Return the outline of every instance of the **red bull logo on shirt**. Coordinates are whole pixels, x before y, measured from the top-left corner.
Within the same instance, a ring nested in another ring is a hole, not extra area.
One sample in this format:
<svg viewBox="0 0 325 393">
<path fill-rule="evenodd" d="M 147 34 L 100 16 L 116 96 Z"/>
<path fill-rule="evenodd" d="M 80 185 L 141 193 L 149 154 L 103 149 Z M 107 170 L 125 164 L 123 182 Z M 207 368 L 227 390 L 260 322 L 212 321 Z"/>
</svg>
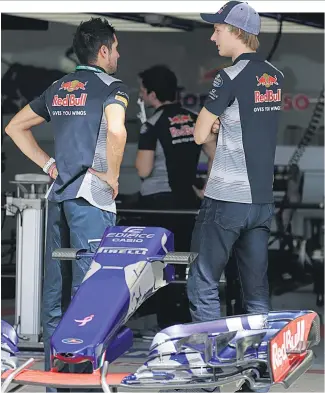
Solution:
<svg viewBox="0 0 325 393">
<path fill-rule="evenodd" d="M 66 97 L 62 98 L 57 95 L 53 96 L 52 106 L 58 106 L 71 107 L 76 106 L 80 107 L 86 105 L 87 95 L 86 93 L 82 93 L 80 97 L 77 97 L 73 94 L 67 94 Z"/>
<path fill-rule="evenodd" d="M 69 92 L 71 92 L 79 90 L 85 90 L 86 86 L 88 82 L 81 82 L 77 80 L 73 80 L 73 81 L 62 82 L 61 87 L 60 86 L 59 90 L 65 90 Z"/>
<path fill-rule="evenodd" d="M 261 77 L 256 76 L 257 82 L 258 82 L 257 86 L 264 86 L 268 88 L 272 86 L 273 85 L 278 85 L 277 80 L 277 76 L 275 75 L 274 77 L 268 74 L 264 73 Z"/>
<path fill-rule="evenodd" d="M 281 89 L 277 89 L 277 92 L 273 92 L 272 90 L 266 90 L 265 94 L 264 94 L 259 91 L 255 91 L 254 93 L 255 103 L 260 103 L 277 102 L 281 102 Z"/>
<path fill-rule="evenodd" d="M 189 122 L 193 122 L 193 120 L 191 116 L 189 115 L 181 114 L 179 115 L 178 115 L 171 117 L 168 118 L 170 122 L 170 125 L 181 124 L 185 124 Z"/>
</svg>

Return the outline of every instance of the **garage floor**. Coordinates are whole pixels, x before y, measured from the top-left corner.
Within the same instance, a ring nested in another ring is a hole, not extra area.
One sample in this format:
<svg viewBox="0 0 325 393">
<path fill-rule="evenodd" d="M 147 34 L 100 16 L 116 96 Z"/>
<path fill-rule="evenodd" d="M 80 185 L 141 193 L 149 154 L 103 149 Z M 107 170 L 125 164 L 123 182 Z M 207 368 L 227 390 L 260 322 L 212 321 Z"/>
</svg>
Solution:
<svg viewBox="0 0 325 393">
<path fill-rule="evenodd" d="M 320 345 L 314 350 L 315 354 L 315 360 L 313 365 L 310 370 L 297 381 L 287 392 L 324 392 L 324 336 L 323 323 L 324 309 L 315 306 L 315 295 L 313 294 L 311 285 L 292 292 L 275 297 L 271 300 L 274 310 L 287 309 L 312 309 L 320 314 L 322 322 L 322 339 Z M 145 360 L 150 341 L 139 340 L 135 340 L 134 346 L 123 358 L 119 358 L 111 367 L 111 372 L 134 372 Z M 14 300 L 2 300 L 2 318 L 10 323 L 13 323 L 14 304 Z M 35 368 L 39 369 L 43 369 L 43 354 L 39 352 L 37 353 L 22 352 L 20 360 L 24 361 L 31 357 L 36 358 Z M 27 386 L 21 391 L 26 392 L 45 392 L 45 387 Z M 285 389 L 280 386 L 275 386 L 270 390 L 273 392 L 281 392 Z M 221 391 L 234 391 L 229 385 L 227 388 L 221 389 Z M 148 326 L 148 321 L 145 322 Z"/>
</svg>

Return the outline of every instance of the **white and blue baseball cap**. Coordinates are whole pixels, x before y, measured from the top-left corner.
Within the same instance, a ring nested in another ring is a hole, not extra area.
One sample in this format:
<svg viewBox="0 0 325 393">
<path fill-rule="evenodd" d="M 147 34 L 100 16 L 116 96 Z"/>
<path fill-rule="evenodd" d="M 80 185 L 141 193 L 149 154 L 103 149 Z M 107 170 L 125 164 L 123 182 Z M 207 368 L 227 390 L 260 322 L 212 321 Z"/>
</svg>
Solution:
<svg viewBox="0 0 325 393">
<path fill-rule="evenodd" d="M 261 22 L 259 14 L 249 5 L 245 2 L 235 1 L 228 1 L 216 14 L 211 14 L 201 13 L 201 18 L 205 21 L 209 23 L 216 24 L 228 24 L 236 27 L 246 32 L 257 36 L 260 32 Z"/>
</svg>

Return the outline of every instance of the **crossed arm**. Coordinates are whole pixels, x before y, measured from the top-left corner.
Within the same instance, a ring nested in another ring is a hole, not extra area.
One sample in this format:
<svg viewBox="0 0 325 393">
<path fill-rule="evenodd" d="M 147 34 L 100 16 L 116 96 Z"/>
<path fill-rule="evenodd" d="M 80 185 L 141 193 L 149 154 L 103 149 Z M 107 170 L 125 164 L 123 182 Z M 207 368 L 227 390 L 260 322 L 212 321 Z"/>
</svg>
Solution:
<svg viewBox="0 0 325 393">
<path fill-rule="evenodd" d="M 199 145 L 214 141 L 216 141 L 219 127 L 219 117 L 210 112 L 204 107 L 203 107 L 200 112 L 196 122 L 194 132 L 194 136 L 195 142 Z"/>
</svg>

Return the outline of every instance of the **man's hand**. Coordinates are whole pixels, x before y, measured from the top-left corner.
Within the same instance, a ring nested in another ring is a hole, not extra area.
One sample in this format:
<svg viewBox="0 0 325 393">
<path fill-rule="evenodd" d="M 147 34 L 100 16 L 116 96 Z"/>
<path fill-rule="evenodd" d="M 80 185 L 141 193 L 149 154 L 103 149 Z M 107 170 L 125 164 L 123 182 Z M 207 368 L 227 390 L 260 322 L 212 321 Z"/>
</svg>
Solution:
<svg viewBox="0 0 325 393">
<path fill-rule="evenodd" d="M 209 111 L 204 107 L 203 107 L 200 112 L 195 125 L 194 134 L 195 143 L 200 145 L 209 141 L 213 139 L 211 137 L 216 138 L 216 133 L 213 132 L 212 129 L 215 125 L 219 117 L 215 115 Z"/>
<path fill-rule="evenodd" d="M 205 187 L 202 189 L 197 188 L 195 185 L 192 185 L 192 187 L 197 197 L 202 200 L 204 197 Z"/>
<path fill-rule="evenodd" d="M 211 132 L 215 134 L 218 134 L 220 126 L 220 122 L 218 117 L 214 123 L 213 123 L 212 127 Z"/>
<path fill-rule="evenodd" d="M 113 192 L 113 200 L 115 199 L 118 194 L 118 189 L 119 185 L 118 180 L 117 178 L 114 178 L 105 172 L 99 172 L 91 168 L 89 168 L 89 172 L 96 176 L 100 179 L 105 182 L 112 188 Z"/>
<path fill-rule="evenodd" d="M 58 175 L 58 171 L 55 162 L 50 168 L 48 172 L 48 174 L 51 178 L 55 180 L 56 179 Z"/>
</svg>

